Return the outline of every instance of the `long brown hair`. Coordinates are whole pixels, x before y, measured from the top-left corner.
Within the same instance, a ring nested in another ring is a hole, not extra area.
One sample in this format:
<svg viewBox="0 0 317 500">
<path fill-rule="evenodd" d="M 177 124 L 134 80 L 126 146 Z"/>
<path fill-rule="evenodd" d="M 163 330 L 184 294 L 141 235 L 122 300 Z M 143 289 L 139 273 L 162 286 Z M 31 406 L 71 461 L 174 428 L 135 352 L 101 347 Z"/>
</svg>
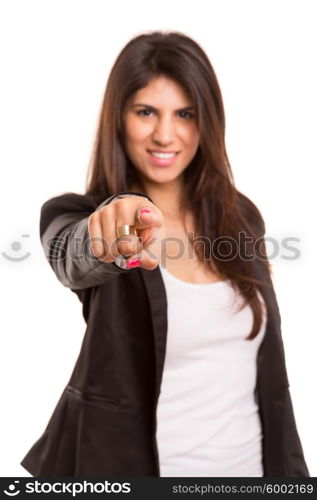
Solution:
<svg viewBox="0 0 317 500">
<path fill-rule="evenodd" d="M 86 195 L 93 197 L 98 204 L 108 197 L 118 192 L 131 190 L 131 186 L 139 185 L 145 194 L 146 189 L 125 152 L 124 143 L 123 111 L 128 98 L 141 88 L 145 87 L 153 78 L 163 75 L 172 79 L 181 85 L 191 98 L 196 111 L 200 142 L 196 155 L 183 173 L 184 177 L 184 207 L 192 210 L 195 222 L 195 252 L 200 260 L 204 260 L 211 269 L 224 279 L 229 279 L 235 290 L 239 290 L 244 300 L 239 310 L 249 303 L 253 313 L 253 326 L 247 340 L 253 339 L 259 331 L 262 319 L 262 306 L 257 294 L 257 285 L 273 288 L 270 276 L 271 268 L 266 255 L 263 238 L 265 231 L 264 221 L 258 209 L 251 200 L 236 189 L 225 146 L 225 116 L 221 91 L 213 67 L 201 47 L 192 39 L 180 32 L 167 32 L 155 31 L 137 36 L 128 42 L 117 58 L 110 73 L 104 95 L 92 158 L 86 182 Z M 212 244 L 212 258 L 206 259 L 206 238 Z M 240 237 L 245 234 L 248 243 L 242 248 Z M 197 245 L 198 237 L 203 237 L 203 245 Z M 272 309 L 270 305 L 266 300 L 267 309 Z"/>
</svg>

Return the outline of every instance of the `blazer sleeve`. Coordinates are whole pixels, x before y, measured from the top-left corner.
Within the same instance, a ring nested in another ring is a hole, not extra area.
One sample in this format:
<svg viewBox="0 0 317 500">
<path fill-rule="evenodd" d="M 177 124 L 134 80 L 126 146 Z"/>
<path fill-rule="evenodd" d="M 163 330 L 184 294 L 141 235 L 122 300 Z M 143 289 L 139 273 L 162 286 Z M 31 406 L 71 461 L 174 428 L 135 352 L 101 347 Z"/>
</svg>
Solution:
<svg viewBox="0 0 317 500">
<path fill-rule="evenodd" d="M 109 197 L 96 207 L 93 201 L 87 196 L 74 193 L 67 193 L 51 198 L 42 205 L 40 217 L 40 239 L 46 257 L 58 280 L 66 287 L 75 290 L 97 286 L 117 275 L 131 271 L 117 266 L 115 262 L 107 263 L 101 261 L 91 252 L 88 225 L 89 216 L 96 210 L 109 203 L 115 198 L 130 195 L 143 196 L 152 201 L 150 197 L 142 193 L 130 192 L 120 192 Z"/>
</svg>

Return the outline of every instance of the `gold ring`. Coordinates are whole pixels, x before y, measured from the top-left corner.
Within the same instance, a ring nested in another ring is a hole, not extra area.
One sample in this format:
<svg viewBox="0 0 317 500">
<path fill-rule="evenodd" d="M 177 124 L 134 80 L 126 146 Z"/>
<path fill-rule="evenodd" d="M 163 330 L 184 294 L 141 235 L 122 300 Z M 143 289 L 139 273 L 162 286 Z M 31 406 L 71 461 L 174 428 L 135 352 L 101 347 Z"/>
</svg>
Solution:
<svg viewBox="0 0 317 500">
<path fill-rule="evenodd" d="M 118 238 L 122 236 L 131 235 L 137 235 L 137 231 L 136 230 L 135 225 L 125 225 L 117 227 L 116 231 L 117 235 Z"/>
</svg>

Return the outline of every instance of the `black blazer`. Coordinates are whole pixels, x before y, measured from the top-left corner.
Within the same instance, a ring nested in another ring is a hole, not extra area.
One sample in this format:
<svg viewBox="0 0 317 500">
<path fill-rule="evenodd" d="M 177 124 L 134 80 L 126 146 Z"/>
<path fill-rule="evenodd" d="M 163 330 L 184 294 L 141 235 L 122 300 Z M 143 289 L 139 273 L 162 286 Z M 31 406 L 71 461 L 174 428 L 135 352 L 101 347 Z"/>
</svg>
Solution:
<svg viewBox="0 0 317 500">
<path fill-rule="evenodd" d="M 151 271 L 140 268 L 125 270 L 112 263 L 103 263 L 90 252 L 88 225 L 89 214 L 114 199 L 115 194 L 99 205 L 86 195 L 68 193 L 49 199 L 41 208 L 40 237 L 47 258 L 59 281 L 77 295 L 82 304 L 82 312 L 87 325 L 80 352 L 71 376 L 55 408 L 44 432 L 27 453 L 20 465 L 36 477 L 160 476 L 156 436 L 156 408 L 160 391 L 167 335 L 167 302 L 164 284 L 159 267 Z M 265 476 L 309 476 L 294 418 L 285 363 L 280 318 L 268 313 L 266 332 L 258 352 L 256 396 L 263 430 L 263 464 Z M 259 287 L 267 305 L 278 308 L 274 291 Z M 270 276 L 254 261 L 257 276 L 262 280 L 271 280 Z"/>
</svg>

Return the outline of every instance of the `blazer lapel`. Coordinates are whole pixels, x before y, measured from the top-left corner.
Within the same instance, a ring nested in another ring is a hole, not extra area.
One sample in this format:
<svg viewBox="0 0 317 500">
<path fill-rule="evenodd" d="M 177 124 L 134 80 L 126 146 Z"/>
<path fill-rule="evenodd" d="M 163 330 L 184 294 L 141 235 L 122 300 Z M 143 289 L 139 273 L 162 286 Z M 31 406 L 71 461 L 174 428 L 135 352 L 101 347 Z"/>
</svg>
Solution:
<svg viewBox="0 0 317 500">
<path fill-rule="evenodd" d="M 156 397 L 156 401 L 159 396 L 163 370 L 165 356 L 167 335 L 167 300 L 165 288 L 161 272 L 158 265 L 155 269 L 150 271 L 140 268 L 141 273 L 148 296 L 152 319 L 154 340 L 155 358 Z"/>
</svg>

